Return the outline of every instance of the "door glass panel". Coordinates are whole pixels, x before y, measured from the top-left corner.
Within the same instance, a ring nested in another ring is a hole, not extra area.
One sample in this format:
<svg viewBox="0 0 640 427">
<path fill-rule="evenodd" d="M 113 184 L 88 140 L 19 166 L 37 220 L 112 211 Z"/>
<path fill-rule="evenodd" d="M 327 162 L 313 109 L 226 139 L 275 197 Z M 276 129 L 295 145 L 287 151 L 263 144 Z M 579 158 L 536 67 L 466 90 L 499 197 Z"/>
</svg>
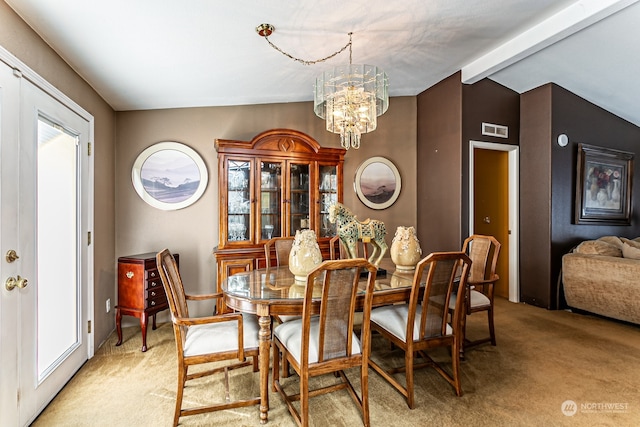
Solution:
<svg viewBox="0 0 640 427">
<path fill-rule="evenodd" d="M 295 235 L 296 230 L 306 229 L 310 227 L 309 220 L 310 214 L 309 197 L 310 193 L 309 188 L 310 184 L 309 173 L 309 164 L 291 164 L 290 169 L 290 235 Z"/>
<path fill-rule="evenodd" d="M 38 120 L 37 179 L 37 361 L 38 381 L 42 381 L 78 344 L 80 334 L 77 321 L 79 314 L 78 247 L 79 242 L 78 201 L 79 167 L 78 136 L 45 118 L 40 116 Z"/>
<path fill-rule="evenodd" d="M 261 215 L 260 219 L 261 229 L 261 239 L 267 239 L 282 236 L 281 217 L 281 199 L 282 191 L 281 187 L 282 177 L 282 164 L 278 162 L 277 163 L 269 162 L 261 162 L 260 203 Z"/>
<path fill-rule="evenodd" d="M 249 240 L 251 207 L 250 196 L 250 161 L 228 160 L 228 192 L 227 196 L 228 206 L 228 214 L 227 218 L 228 241 L 244 241 Z"/>
<path fill-rule="evenodd" d="M 337 170 L 337 166 L 325 165 L 320 166 L 320 186 L 319 190 L 320 198 L 320 237 L 336 236 L 336 225 L 331 223 L 329 220 L 329 207 L 338 202 Z"/>
</svg>

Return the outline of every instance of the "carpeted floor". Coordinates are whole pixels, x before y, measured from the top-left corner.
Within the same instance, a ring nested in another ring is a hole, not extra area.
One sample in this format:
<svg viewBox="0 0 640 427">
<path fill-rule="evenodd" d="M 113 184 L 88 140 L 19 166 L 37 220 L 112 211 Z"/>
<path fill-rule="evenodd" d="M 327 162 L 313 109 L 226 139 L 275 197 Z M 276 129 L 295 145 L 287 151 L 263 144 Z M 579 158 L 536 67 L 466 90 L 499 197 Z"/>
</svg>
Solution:
<svg viewBox="0 0 640 427">
<path fill-rule="evenodd" d="M 456 397 L 452 388 L 433 369 L 423 369 L 416 372 L 416 409 L 409 410 L 403 397 L 370 369 L 370 401 L 372 426 L 573 426 L 640 426 L 640 402 L 638 398 L 640 341 L 640 327 L 591 316 L 561 311 L 551 311 L 498 299 L 496 312 L 497 347 L 486 345 L 468 351 L 466 360 L 461 364 L 463 397 Z M 170 426 L 172 421 L 177 373 L 173 331 L 168 323 L 148 332 L 149 351 L 142 353 L 139 327 L 124 328 L 125 342 L 121 347 L 114 347 L 117 338 L 114 333 L 34 422 L 33 426 Z M 311 399 L 310 414 L 312 426 L 361 426 L 361 416 L 345 390 Z M 251 407 L 181 418 L 181 426 L 259 426 L 259 406 Z M 195 404 L 224 395 L 218 376 L 194 381 L 185 393 L 185 404 Z M 231 372 L 231 396 L 246 397 L 259 395 L 257 374 L 246 368 Z M 294 422 L 278 394 L 270 393 L 269 426 L 295 426 Z M 393 362 L 402 362 L 402 353 L 390 350 L 384 339 L 374 336 L 373 357 Z M 482 332 L 487 322 L 484 314 L 469 317 L 469 336 Z M 575 402 L 575 415 L 563 414 L 563 403 L 569 400 Z M 298 385 L 294 375 L 284 383 L 294 388 Z M 347 373 L 359 387 L 357 372 L 352 371 Z M 445 352 L 434 353 L 435 358 L 449 358 Z"/>
</svg>

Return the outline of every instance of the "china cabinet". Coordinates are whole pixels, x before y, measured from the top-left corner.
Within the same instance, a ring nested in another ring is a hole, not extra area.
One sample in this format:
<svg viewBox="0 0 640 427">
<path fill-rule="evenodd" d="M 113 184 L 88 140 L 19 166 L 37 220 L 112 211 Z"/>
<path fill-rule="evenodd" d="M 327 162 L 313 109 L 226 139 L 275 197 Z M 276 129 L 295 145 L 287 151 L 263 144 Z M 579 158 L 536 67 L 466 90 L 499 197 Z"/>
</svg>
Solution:
<svg viewBox="0 0 640 427">
<path fill-rule="evenodd" d="M 217 139 L 214 144 L 218 154 L 219 212 L 219 242 L 214 252 L 218 266 L 217 284 L 233 273 L 265 267 L 264 242 L 273 237 L 295 235 L 296 230 L 310 229 L 315 231 L 321 248 L 328 258 L 329 239 L 335 235 L 335 225 L 329 222 L 328 207 L 337 202 L 342 202 L 343 190 L 343 166 L 345 149 L 321 147 L 317 141 L 302 132 L 286 129 L 275 129 L 266 131 L 247 141 Z"/>
</svg>

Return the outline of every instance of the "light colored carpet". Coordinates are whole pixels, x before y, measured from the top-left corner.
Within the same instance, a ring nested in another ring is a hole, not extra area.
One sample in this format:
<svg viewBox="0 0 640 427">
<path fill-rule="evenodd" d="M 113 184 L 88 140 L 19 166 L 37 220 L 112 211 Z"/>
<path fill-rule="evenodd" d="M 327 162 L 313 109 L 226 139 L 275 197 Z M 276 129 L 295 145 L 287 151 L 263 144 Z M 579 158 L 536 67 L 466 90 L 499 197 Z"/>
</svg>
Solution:
<svg viewBox="0 0 640 427">
<path fill-rule="evenodd" d="M 638 399 L 640 340 L 640 327 L 586 315 L 542 309 L 498 299 L 496 312 L 497 346 L 484 345 L 468 351 L 466 360 L 461 364 L 463 397 L 456 397 L 451 387 L 432 369 L 423 369 L 416 372 L 416 409 L 409 410 L 403 397 L 370 369 L 370 401 L 372 426 L 577 426 L 640 426 L 640 403 Z M 141 341 L 139 327 L 124 328 L 124 345 L 115 348 L 115 332 L 92 359 L 88 361 L 36 420 L 33 426 L 170 426 L 172 421 L 177 373 L 173 332 L 170 324 L 160 324 L 157 330 L 148 330 L 148 352 L 140 352 Z M 311 399 L 310 412 L 311 426 L 361 426 L 361 416 L 345 390 Z M 259 406 L 251 407 L 181 418 L 181 426 L 259 426 Z M 218 376 L 195 380 L 185 393 L 185 405 L 220 398 L 223 389 Z M 231 373 L 232 397 L 258 396 L 258 374 L 244 368 Z M 294 422 L 278 394 L 270 393 L 269 426 L 295 426 Z M 402 353 L 392 350 L 380 336 L 374 336 L 373 357 L 394 362 L 402 362 Z M 473 337 L 486 327 L 486 316 L 480 314 L 469 317 L 469 335 Z M 577 412 L 572 416 L 564 415 L 561 409 L 567 399 L 575 402 Z M 282 382 L 293 389 L 297 386 L 297 378 L 293 376 Z M 357 371 L 351 371 L 347 373 L 359 387 Z M 435 357 L 448 359 L 445 351 L 434 353 Z"/>
</svg>

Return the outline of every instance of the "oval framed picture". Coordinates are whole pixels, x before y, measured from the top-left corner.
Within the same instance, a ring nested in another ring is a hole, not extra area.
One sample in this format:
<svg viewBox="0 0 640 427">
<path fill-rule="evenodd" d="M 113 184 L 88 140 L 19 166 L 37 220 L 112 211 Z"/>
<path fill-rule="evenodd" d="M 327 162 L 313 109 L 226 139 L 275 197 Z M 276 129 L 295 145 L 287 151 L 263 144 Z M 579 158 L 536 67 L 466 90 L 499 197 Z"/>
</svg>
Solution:
<svg viewBox="0 0 640 427">
<path fill-rule="evenodd" d="M 357 169 L 354 182 L 355 191 L 362 203 L 373 209 L 385 209 L 392 205 L 397 199 L 401 190 L 401 178 L 397 168 L 391 161 L 383 157 L 371 157 L 362 163 Z"/>
<path fill-rule="evenodd" d="M 208 175 L 204 161 L 198 153 L 186 145 L 176 142 L 160 142 L 147 148 L 139 154 L 134 163 L 132 170 L 132 182 L 137 193 L 145 202 L 154 207 L 163 210 L 175 210 L 184 208 L 196 202 L 202 195 L 207 187 Z"/>
</svg>

